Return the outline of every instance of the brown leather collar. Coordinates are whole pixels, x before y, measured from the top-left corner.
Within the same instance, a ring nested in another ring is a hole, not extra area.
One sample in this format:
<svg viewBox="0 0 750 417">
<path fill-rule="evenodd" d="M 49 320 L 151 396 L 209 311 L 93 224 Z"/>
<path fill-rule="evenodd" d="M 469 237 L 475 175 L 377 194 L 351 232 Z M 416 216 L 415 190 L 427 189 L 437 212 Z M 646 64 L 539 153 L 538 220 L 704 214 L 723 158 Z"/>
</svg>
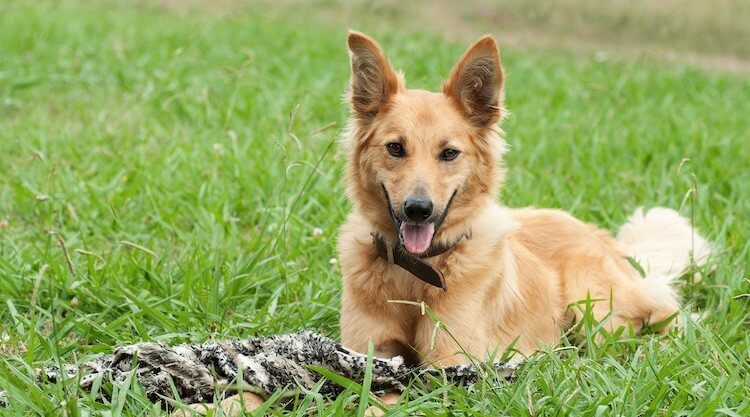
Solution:
<svg viewBox="0 0 750 417">
<path fill-rule="evenodd" d="M 377 255 L 390 263 L 397 265 L 409 272 L 417 278 L 429 284 L 447 291 L 447 285 L 444 276 L 440 270 L 422 261 L 421 259 L 433 257 L 444 253 L 450 250 L 464 238 L 471 239 L 471 230 L 449 245 L 433 245 L 424 253 L 418 256 L 409 253 L 396 241 L 390 242 L 380 235 L 374 232 L 371 233 L 376 251 Z"/>
</svg>

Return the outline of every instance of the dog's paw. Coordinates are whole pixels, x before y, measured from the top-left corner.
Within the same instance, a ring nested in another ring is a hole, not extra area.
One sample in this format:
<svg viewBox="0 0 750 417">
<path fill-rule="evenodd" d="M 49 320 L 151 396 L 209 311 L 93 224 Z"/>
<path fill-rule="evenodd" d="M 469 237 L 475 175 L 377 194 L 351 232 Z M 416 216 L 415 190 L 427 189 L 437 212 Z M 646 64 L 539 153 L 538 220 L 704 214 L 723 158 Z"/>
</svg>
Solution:
<svg viewBox="0 0 750 417">
<path fill-rule="evenodd" d="M 190 405 L 175 411 L 169 417 L 194 417 L 205 416 L 209 409 L 213 408 L 213 404 L 192 404 Z"/>
<path fill-rule="evenodd" d="M 208 403 L 192 404 L 171 414 L 171 417 L 196 417 L 208 415 L 209 411 L 213 410 L 213 416 L 232 417 L 241 416 L 243 413 L 252 411 L 260 407 L 264 402 L 263 398 L 256 394 L 245 392 L 241 394 L 232 396 L 223 400 L 217 404 Z"/>
<path fill-rule="evenodd" d="M 364 416 L 367 417 L 380 417 L 384 415 L 386 411 L 385 411 L 381 408 L 377 406 L 374 405 L 369 407 L 365 410 Z"/>
<path fill-rule="evenodd" d="M 400 398 L 401 393 L 397 392 L 391 392 L 383 395 L 379 398 L 383 405 L 387 406 L 396 404 Z M 367 417 L 378 417 L 382 416 L 387 412 L 382 405 L 372 405 L 366 409 L 364 415 Z"/>
</svg>

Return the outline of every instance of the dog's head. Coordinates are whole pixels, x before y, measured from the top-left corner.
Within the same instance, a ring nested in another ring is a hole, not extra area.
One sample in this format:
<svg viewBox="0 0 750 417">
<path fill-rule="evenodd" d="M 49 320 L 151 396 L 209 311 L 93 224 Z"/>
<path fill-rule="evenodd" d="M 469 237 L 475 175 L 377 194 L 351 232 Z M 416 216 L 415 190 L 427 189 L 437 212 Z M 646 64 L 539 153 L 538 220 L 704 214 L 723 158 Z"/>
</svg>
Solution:
<svg viewBox="0 0 750 417">
<path fill-rule="evenodd" d="M 421 254 L 438 241 L 448 243 L 469 231 L 471 217 L 495 196 L 502 178 L 499 162 L 504 147 L 497 125 L 503 116 L 502 99 L 503 74 L 497 44 L 491 36 L 485 36 L 474 43 L 454 67 L 440 93 L 407 89 L 403 75 L 393 69 L 378 43 L 361 33 L 351 32 L 348 37 L 352 74 L 349 99 L 351 110 L 347 140 L 350 147 L 349 173 L 349 196 L 378 232 L 387 236 L 398 237 L 406 250 L 415 254 Z"/>
</svg>

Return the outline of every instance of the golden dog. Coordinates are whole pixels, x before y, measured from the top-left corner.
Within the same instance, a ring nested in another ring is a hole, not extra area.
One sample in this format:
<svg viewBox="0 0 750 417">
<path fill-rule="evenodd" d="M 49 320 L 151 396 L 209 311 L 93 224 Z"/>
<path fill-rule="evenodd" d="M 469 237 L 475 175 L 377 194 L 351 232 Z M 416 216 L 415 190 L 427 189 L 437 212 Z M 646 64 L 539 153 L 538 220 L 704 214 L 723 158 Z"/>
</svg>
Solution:
<svg viewBox="0 0 750 417">
<path fill-rule="evenodd" d="M 454 67 L 440 93 L 407 89 L 402 74 L 395 71 L 377 43 L 362 33 L 351 32 L 348 39 L 352 72 L 350 100 L 351 114 L 346 143 L 349 149 L 348 192 L 355 208 L 340 231 L 339 251 L 343 274 L 341 343 L 364 353 L 371 340 L 378 356 L 402 355 L 416 362 L 444 366 L 468 362 L 472 357 L 482 359 L 511 345 L 524 356 L 544 345 L 557 344 L 561 336 L 582 314 L 582 308 L 569 308 L 572 304 L 589 299 L 595 319 L 604 320 L 609 331 L 629 325 L 636 334 L 647 323 L 663 322 L 674 318 L 681 305 L 669 283 L 689 266 L 691 254 L 702 263 L 708 255 L 708 245 L 677 212 L 663 208 L 635 212 L 616 238 L 559 210 L 509 209 L 497 203 L 503 172 L 500 160 L 506 148 L 497 125 L 504 115 L 503 100 L 504 75 L 496 42 L 487 35 L 472 45 Z M 440 327 L 418 307 L 395 300 L 424 303 L 440 321 Z M 643 279 L 627 257 L 638 259 L 647 274 Z"/>
<path fill-rule="evenodd" d="M 475 42 L 453 68 L 440 93 L 407 89 L 403 75 L 395 71 L 377 43 L 362 33 L 350 32 L 348 39 L 352 73 L 350 95 L 351 114 L 345 140 L 348 151 L 348 195 L 355 205 L 340 233 L 339 254 L 344 277 L 340 327 L 342 344 L 365 354 L 371 341 L 378 357 L 401 355 L 410 362 L 446 366 L 483 358 L 511 346 L 523 355 L 559 341 L 563 332 L 582 316 L 583 309 L 570 306 L 587 299 L 596 320 L 603 321 L 611 332 L 625 325 L 637 333 L 648 323 L 667 322 L 660 331 L 667 332 L 681 305 L 670 284 L 693 262 L 704 263 L 711 248 L 676 211 L 664 208 L 636 212 L 615 238 L 594 226 L 579 221 L 563 211 L 528 208 L 511 210 L 497 203 L 503 176 L 501 158 L 506 149 L 498 125 L 505 113 L 502 102 L 504 75 L 496 42 L 488 35 Z M 235 396 L 221 405 L 232 414 L 259 406 L 263 399 L 246 392 L 241 401 Z M 646 273 L 644 279 L 627 258 L 637 259 Z M 422 304 L 440 321 L 440 327 L 423 311 Z M 389 395 L 384 401 L 393 402 L 397 395 Z"/>
</svg>

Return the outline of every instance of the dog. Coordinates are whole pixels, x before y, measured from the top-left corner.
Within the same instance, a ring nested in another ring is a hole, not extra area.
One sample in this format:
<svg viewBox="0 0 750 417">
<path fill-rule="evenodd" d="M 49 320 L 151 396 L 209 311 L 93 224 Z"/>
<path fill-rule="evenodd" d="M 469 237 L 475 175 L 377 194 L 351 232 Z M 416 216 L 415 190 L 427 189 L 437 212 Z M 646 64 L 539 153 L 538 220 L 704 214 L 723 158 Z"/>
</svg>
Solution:
<svg viewBox="0 0 750 417">
<path fill-rule="evenodd" d="M 680 305 L 671 283 L 690 266 L 691 257 L 700 264 L 706 261 L 711 247 L 678 212 L 665 208 L 637 211 L 615 237 L 560 210 L 528 208 L 510 209 L 497 203 L 504 172 L 500 161 L 507 148 L 498 126 L 506 112 L 503 106 L 504 75 L 497 44 L 490 35 L 476 41 L 456 63 L 440 93 L 407 89 L 403 75 L 393 69 L 378 43 L 362 33 L 351 32 L 348 39 L 352 71 L 350 100 L 351 112 L 346 140 L 349 149 L 348 194 L 355 207 L 340 232 L 339 251 L 343 277 L 343 293 L 340 323 L 342 343 L 363 353 L 372 342 L 376 356 L 400 355 L 420 363 L 442 366 L 464 363 L 510 347 L 525 356 L 544 346 L 558 343 L 564 331 L 583 318 L 584 308 L 570 308 L 587 299 L 594 317 L 612 332 L 624 326 L 636 333 L 649 323 L 663 323 L 661 333 L 673 327 Z M 633 258 L 641 263 L 645 278 L 632 263 Z M 424 309 L 398 300 L 423 303 Z M 422 314 L 425 307 L 434 314 Z"/>
<path fill-rule="evenodd" d="M 709 257 L 712 248 L 677 211 L 665 208 L 636 211 L 615 237 L 560 210 L 528 208 L 510 209 L 497 202 L 504 175 L 502 156 L 507 150 L 499 125 L 506 112 L 503 106 L 504 75 L 497 44 L 491 36 L 484 36 L 470 46 L 451 71 L 440 92 L 407 89 L 403 74 L 393 68 L 379 44 L 367 35 L 352 31 L 348 36 L 352 79 L 347 100 L 351 115 L 343 138 L 348 152 L 347 193 L 354 207 L 340 231 L 338 249 L 343 281 L 340 327 L 342 345 L 366 354 L 371 343 L 376 357 L 400 356 L 412 363 L 444 367 L 482 360 L 510 347 L 523 358 L 546 345 L 553 345 L 588 312 L 611 333 L 623 327 L 637 334 L 648 324 L 660 323 L 659 332 L 666 332 L 675 325 L 680 303 L 672 283 L 694 263 L 702 266 Z M 259 405 L 259 399 L 246 392 L 241 409 Z M 383 398 L 386 403 L 396 402 L 398 392 Z M 235 398 L 227 407 L 240 404 Z M 575 308 L 583 301 L 588 308 Z"/>
</svg>

